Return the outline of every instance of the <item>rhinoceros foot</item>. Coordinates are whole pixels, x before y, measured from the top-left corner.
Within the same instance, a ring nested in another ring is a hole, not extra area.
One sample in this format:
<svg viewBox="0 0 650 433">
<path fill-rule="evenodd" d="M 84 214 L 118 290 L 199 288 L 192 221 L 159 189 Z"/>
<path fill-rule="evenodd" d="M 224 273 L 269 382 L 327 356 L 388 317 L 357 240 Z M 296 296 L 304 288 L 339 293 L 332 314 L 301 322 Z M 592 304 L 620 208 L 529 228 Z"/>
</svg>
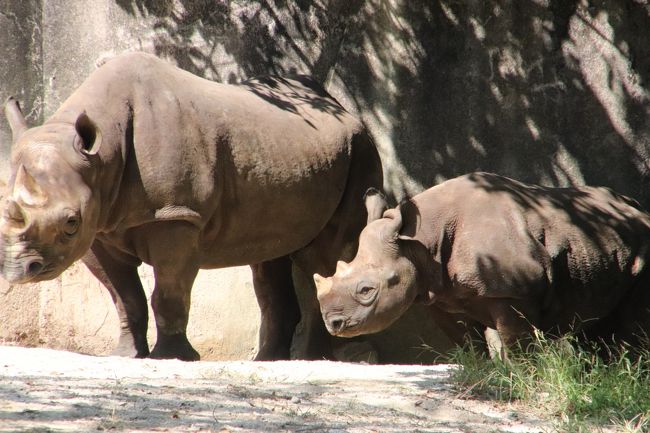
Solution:
<svg viewBox="0 0 650 433">
<path fill-rule="evenodd" d="M 185 361 L 198 361 L 200 357 L 199 353 L 194 349 L 188 340 L 185 333 L 170 335 L 161 334 L 159 331 L 157 341 L 150 355 L 150 358 L 161 359 L 179 359 Z"/>
<path fill-rule="evenodd" d="M 144 358 L 148 357 L 150 353 L 146 337 L 137 339 L 137 342 L 130 332 L 125 332 L 119 336 L 118 346 L 111 352 L 110 356 L 117 356 L 135 358 Z"/>
</svg>

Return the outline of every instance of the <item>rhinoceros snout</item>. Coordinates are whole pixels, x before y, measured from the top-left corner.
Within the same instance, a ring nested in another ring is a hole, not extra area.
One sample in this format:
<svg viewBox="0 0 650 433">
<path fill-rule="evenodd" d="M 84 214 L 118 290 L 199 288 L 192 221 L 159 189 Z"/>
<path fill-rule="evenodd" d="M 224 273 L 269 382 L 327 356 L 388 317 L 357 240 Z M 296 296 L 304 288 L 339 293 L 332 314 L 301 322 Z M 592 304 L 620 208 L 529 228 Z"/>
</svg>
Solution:
<svg viewBox="0 0 650 433">
<path fill-rule="evenodd" d="M 2 275 L 10 284 L 20 284 L 32 281 L 42 274 L 46 267 L 42 258 L 31 258 L 28 260 L 10 260 L 3 263 L 2 268 Z"/>
</svg>

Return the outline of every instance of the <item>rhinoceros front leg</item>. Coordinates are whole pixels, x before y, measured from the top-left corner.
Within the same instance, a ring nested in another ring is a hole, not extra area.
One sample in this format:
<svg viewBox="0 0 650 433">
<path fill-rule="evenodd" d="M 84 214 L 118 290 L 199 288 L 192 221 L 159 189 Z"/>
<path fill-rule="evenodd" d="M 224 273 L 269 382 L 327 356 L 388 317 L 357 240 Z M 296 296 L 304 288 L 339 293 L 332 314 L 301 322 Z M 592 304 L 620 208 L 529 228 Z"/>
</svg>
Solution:
<svg viewBox="0 0 650 433">
<path fill-rule="evenodd" d="M 120 260 L 118 252 L 112 252 L 96 240 L 91 249 L 82 260 L 97 279 L 104 285 L 109 292 L 117 311 L 120 324 L 120 333 L 117 347 L 113 350 L 112 355 L 143 358 L 149 355 L 149 348 L 147 340 L 148 312 L 146 296 L 137 272 L 137 259 L 132 259 L 130 264 L 127 260 Z"/>
<path fill-rule="evenodd" d="M 176 358 L 187 361 L 199 360 L 200 356 L 187 339 L 186 331 L 189 315 L 192 286 L 199 269 L 198 238 L 198 229 L 190 223 L 180 221 L 178 222 L 163 222 L 150 224 L 135 240 L 138 250 L 146 256 L 154 271 L 155 287 L 152 296 L 152 306 L 157 326 L 157 339 L 150 356 L 151 358 L 166 359 Z"/>
<path fill-rule="evenodd" d="M 309 273 L 312 268 L 307 271 L 301 265 L 295 268 L 294 278 L 296 279 L 297 291 L 301 315 L 300 322 L 297 326 L 295 331 L 291 349 L 291 357 L 297 359 L 317 360 L 324 359 L 336 359 L 334 355 L 332 342 L 333 338 L 328 332 L 323 321 L 318 301 L 316 297 L 316 289 L 311 275 L 315 272 Z"/>
<path fill-rule="evenodd" d="M 522 349 L 526 349 L 534 330 L 534 324 L 539 322 L 537 314 L 523 302 L 519 300 L 505 298 L 507 299 L 490 299 L 486 301 L 486 305 L 490 314 L 498 335 L 493 337 L 495 340 L 500 339 L 501 344 L 499 357 L 505 359 L 506 348 L 511 348 L 519 342 Z"/>
<path fill-rule="evenodd" d="M 449 339 L 454 345 L 462 346 L 470 342 L 474 343 L 483 338 L 485 326 L 463 314 L 459 313 L 450 313 L 434 303 L 428 306 L 429 313 L 435 323 Z"/>
<path fill-rule="evenodd" d="M 273 260 L 251 265 L 254 287 L 257 300 L 261 313 L 261 320 L 258 349 L 255 360 L 276 360 L 289 359 L 292 339 L 296 326 L 300 319 L 300 310 L 292 278 L 292 263 L 289 257 L 282 257 Z"/>
<path fill-rule="evenodd" d="M 507 361 L 508 359 L 507 352 L 500 334 L 496 329 L 490 328 L 489 327 L 485 329 L 484 334 L 489 356 L 492 359 L 498 359 L 502 361 Z"/>
</svg>

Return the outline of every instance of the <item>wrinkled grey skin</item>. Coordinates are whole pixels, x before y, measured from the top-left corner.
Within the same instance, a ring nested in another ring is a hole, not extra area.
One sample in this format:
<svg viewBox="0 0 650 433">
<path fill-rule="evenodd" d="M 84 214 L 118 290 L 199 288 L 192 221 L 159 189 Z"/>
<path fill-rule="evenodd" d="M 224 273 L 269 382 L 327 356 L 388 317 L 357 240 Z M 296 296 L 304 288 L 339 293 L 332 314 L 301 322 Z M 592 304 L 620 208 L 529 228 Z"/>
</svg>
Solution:
<svg viewBox="0 0 650 433">
<path fill-rule="evenodd" d="M 290 79 L 268 77 L 233 86 L 206 81 L 148 54 L 132 53 L 116 57 L 97 69 L 42 126 L 29 129 L 15 100 L 9 99 L 4 109 L 14 137 L 11 159 L 11 172 L 0 220 L 0 264 L 3 277 L 13 284 L 49 280 L 81 258 L 112 295 L 123 328 L 115 354 L 148 357 L 146 297 L 136 269 L 143 261 L 153 266 L 155 281 L 152 303 L 158 334 L 151 356 L 161 358 L 199 359 L 186 336 L 192 283 L 199 269 L 249 264 L 262 317 L 258 359 L 288 359 L 293 332 L 301 316 L 291 277 L 292 263 L 309 272 L 333 273 L 338 257 L 351 257 L 367 217 L 361 199 L 368 188 L 382 188 L 382 172 L 378 154 L 360 122 L 349 114 L 314 81 L 305 77 Z M 319 358 L 328 355 L 328 338 L 313 298 L 314 314 L 303 312 L 307 331 L 312 337 L 299 356 Z"/>
<path fill-rule="evenodd" d="M 434 318 L 455 342 L 461 343 L 466 329 L 497 331 L 499 339 L 507 346 L 530 334 L 534 328 L 552 332 L 583 331 L 588 338 L 618 338 L 637 345 L 637 337 L 650 331 L 650 281 L 647 267 L 650 247 L 650 217 L 632 200 L 604 188 L 545 188 L 486 173 L 473 173 L 443 183 L 419 194 L 396 208 L 387 210 L 380 219 L 370 222 L 360 235 L 358 254 L 350 263 L 340 262 L 333 277 L 314 275 L 323 317 L 330 334 L 347 337 L 381 331 L 401 316 L 416 301 L 428 304 Z M 459 318 L 465 322 L 464 327 L 457 323 Z"/>
</svg>

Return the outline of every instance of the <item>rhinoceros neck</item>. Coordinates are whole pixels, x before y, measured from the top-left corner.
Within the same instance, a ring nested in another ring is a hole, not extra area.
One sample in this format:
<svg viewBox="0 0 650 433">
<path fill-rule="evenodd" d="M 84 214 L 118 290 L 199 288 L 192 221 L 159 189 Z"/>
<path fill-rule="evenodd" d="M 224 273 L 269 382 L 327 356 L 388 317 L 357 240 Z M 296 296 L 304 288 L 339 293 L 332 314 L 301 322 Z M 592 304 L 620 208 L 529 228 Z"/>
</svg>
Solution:
<svg viewBox="0 0 650 433">
<path fill-rule="evenodd" d="M 418 288 L 423 299 L 429 296 L 427 292 L 434 293 L 438 296 L 443 294 L 449 288 L 450 282 L 447 267 L 452 252 L 454 240 L 454 232 L 456 220 L 446 204 L 438 200 L 427 200 L 432 193 L 428 191 L 412 198 L 410 209 L 403 213 L 405 231 L 410 233 L 414 243 L 409 250 L 409 255 L 417 270 Z"/>
<path fill-rule="evenodd" d="M 101 138 L 101 144 L 97 157 L 93 159 L 93 175 L 86 179 L 96 199 L 100 200 L 99 230 L 106 225 L 113 204 L 116 200 L 119 192 L 117 187 L 121 184 L 130 144 L 128 138 L 132 128 L 132 113 L 133 87 L 128 77 L 128 70 L 124 71 L 124 75 L 117 81 L 114 73 L 100 69 L 89 76 L 82 84 L 45 123 L 67 123 L 74 125 L 79 115 L 85 112 L 98 128 Z"/>
</svg>

